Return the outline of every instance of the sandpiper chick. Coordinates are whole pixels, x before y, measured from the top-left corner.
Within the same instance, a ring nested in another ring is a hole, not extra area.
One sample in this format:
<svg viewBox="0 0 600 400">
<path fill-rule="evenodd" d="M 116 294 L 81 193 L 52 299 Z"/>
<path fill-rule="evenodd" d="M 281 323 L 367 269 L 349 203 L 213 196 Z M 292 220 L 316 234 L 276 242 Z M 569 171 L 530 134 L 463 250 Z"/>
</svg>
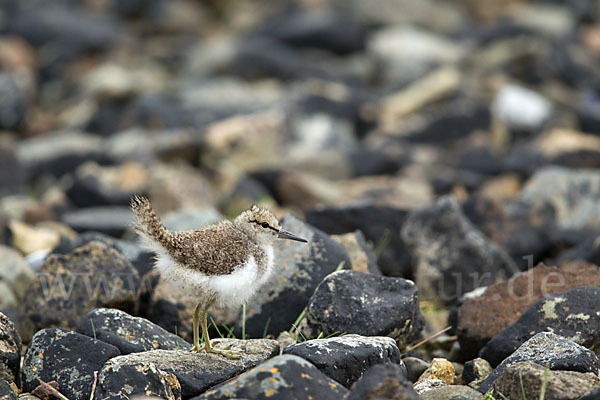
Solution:
<svg viewBox="0 0 600 400">
<path fill-rule="evenodd" d="M 156 254 L 155 266 L 161 275 L 179 287 L 186 293 L 198 300 L 193 317 L 193 336 L 194 340 L 192 351 L 198 352 L 217 353 L 229 358 L 239 358 L 239 353 L 225 349 L 218 349 L 211 346 L 207 326 L 207 311 L 214 304 L 230 307 L 240 305 L 250 298 L 259 287 L 265 283 L 274 267 L 274 251 L 272 245 L 278 238 L 289 239 L 302 242 L 306 240 L 282 229 L 277 218 L 267 209 L 254 205 L 231 221 L 226 220 L 201 229 L 175 232 L 166 229 L 154 211 L 148 199 L 141 196 L 134 196 L 130 205 L 137 218 L 136 228 L 145 247 Z M 199 322 L 202 329 L 204 344 L 200 348 L 199 337 Z"/>
</svg>

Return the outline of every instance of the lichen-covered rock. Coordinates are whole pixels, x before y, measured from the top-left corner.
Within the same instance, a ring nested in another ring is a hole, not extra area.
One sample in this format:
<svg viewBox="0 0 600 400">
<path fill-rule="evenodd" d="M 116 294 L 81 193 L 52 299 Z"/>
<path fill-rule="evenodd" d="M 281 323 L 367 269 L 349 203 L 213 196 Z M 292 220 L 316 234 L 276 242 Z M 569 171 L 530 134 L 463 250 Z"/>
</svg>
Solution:
<svg viewBox="0 0 600 400">
<path fill-rule="evenodd" d="M 275 258 L 275 269 L 269 281 L 248 301 L 245 327 L 247 335 L 251 337 L 263 337 L 266 326 L 267 332 L 276 335 L 285 330 L 288 330 L 305 307 L 318 284 L 342 262 L 345 268 L 350 268 L 350 261 L 344 248 L 321 231 L 305 223 L 291 215 L 285 215 L 281 221 L 283 227 L 308 240 L 308 243 L 285 241 L 278 242 L 274 248 Z M 239 318 L 236 327 L 236 331 L 241 331 L 241 318 Z"/>
<path fill-rule="evenodd" d="M 493 338 L 480 352 L 480 357 L 489 361 L 492 366 L 497 365 L 531 337 L 540 332 L 549 331 L 575 342 L 594 351 L 600 349 L 600 315 L 598 311 L 600 307 L 600 287 L 583 286 L 567 291 L 547 296 L 533 304 L 516 322 L 505 329 Z"/>
<path fill-rule="evenodd" d="M 7 246 L 0 245 L 0 282 L 6 284 L 14 294 L 17 301 L 25 297 L 26 294 L 36 277 L 33 271 L 25 259 L 15 250 Z M 6 307 L 7 306 L 11 307 L 17 304 L 9 303 L 3 297 L 0 301 L 0 306 Z"/>
<path fill-rule="evenodd" d="M 421 396 L 424 393 L 435 389 L 449 386 L 447 383 L 439 379 L 424 379 L 416 382 L 413 386 L 414 390 Z"/>
<path fill-rule="evenodd" d="M 476 358 L 476 359 L 468 361 L 464 364 L 462 375 L 462 379 L 464 383 L 473 388 L 477 389 L 483 381 L 488 376 L 492 373 L 493 369 L 489 363 L 485 360 L 481 358 Z"/>
<path fill-rule="evenodd" d="M 589 393 L 600 386 L 600 378 L 594 373 L 586 373 L 570 371 L 548 371 L 546 377 L 546 368 L 536 363 L 528 361 L 524 361 L 509 366 L 499 379 L 494 382 L 493 388 L 495 393 L 501 393 L 509 399 L 525 398 L 530 399 L 535 399 L 539 398 L 543 384 L 545 383 L 545 398 L 555 400 L 566 400 L 577 399 Z"/>
<path fill-rule="evenodd" d="M 65 255 L 51 255 L 46 259 L 30 292 L 21 305 L 20 309 L 24 317 L 20 330 L 22 337 L 26 342 L 39 329 L 53 327 L 74 328 L 84 314 L 98 307 L 118 308 L 133 313 L 138 308 L 138 290 L 140 286 L 140 278 L 138 272 L 120 252 L 98 241 L 92 241 Z"/>
<path fill-rule="evenodd" d="M 244 398 L 260 400 L 298 400 L 303 399 L 338 400 L 348 393 L 347 389 L 325 375 L 309 362 L 299 357 L 292 355 L 280 355 L 206 392 L 202 395 L 194 398 L 193 400 L 215 400 L 237 398 Z"/>
<path fill-rule="evenodd" d="M 355 382 L 351 389 L 351 391 L 345 399 L 348 400 L 359 400 L 381 398 L 386 399 L 409 400 L 418 400 L 419 397 L 413 388 L 411 383 L 405 379 L 405 372 L 399 364 L 378 364 L 373 366 L 366 371 L 359 380 Z"/>
<path fill-rule="evenodd" d="M 17 395 L 7 380 L 3 380 L 1 381 L 0 382 L 0 400 L 17 400 Z"/>
<path fill-rule="evenodd" d="M 523 344 L 500 364 L 493 371 L 479 386 L 478 391 L 485 393 L 491 388 L 496 379 L 500 377 L 508 367 L 519 362 L 526 361 L 530 361 L 544 366 L 548 365 L 553 370 L 567 370 L 581 372 L 592 372 L 596 373 L 600 368 L 600 361 L 596 355 L 588 349 L 572 341 L 565 338 L 549 332 L 542 332 L 537 334 Z"/>
<path fill-rule="evenodd" d="M 405 343 L 418 336 L 423 325 L 423 317 L 420 312 L 418 303 L 417 288 L 413 282 L 405 279 L 379 276 L 352 271 L 338 271 L 327 276 L 319 285 L 311 298 L 307 308 L 307 324 L 313 338 L 321 332 L 325 335 L 340 333 L 348 334 L 352 333 L 367 336 L 391 336 L 401 343 Z"/>
<path fill-rule="evenodd" d="M 192 346 L 183 339 L 172 333 L 143 318 L 135 317 L 117 309 L 99 308 L 82 317 L 75 331 L 113 345 L 118 348 L 123 355 L 127 354 L 159 349 L 166 350 L 189 350 Z"/>
<path fill-rule="evenodd" d="M 120 354 L 119 350 L 114 346 L 75 332 L 54 328 L 39 330 L 33 338 L 25 355 L 22 370 L 22 383 L 24 391 L 32 391 L 40 384 L 40 380 L 47 382 L 55 380 L 59 385 L 59 391 L 70 399 L 86 399 L 90 397 L 92 385 L 94 380 L 94 372 L 100 370 L 106 361 Z"/>
<path fill-rule="evenodd" d="M 138 396 L 151 397 L 169 400 L 181 400 L 181 388 L 176 377 L 161 370 L 151 363 L 142 363 L 133 365 L 114 363 L 110 360 L 102 369 L 98 375 L 98 380 L 95 392 L 94 397 L 100 399 L 113 400 L 134 399 Z"/>
<path fill-rule="evenodd" d="M 0 381 L 3 380 L 11 383 L 13 382 L 17 384 L 20 382 L 19 375 L 22 345 L 20 337 L 12 321 L 7 316 L 0 312 Z"/>
<path fill-rule="evenodd" d="M 394 340 L 388 337 L 367 337 L 351 334 L 343 336 L 325 339 L 316 339 L 290 345 L 283 349 L 283 354 L 292 354 L 308 360 L 329 377 L 349 388 L 363 373 L 373 365 L 390 363 L 399 364 L 406 377 L 406 368 L 400 359 L 400 352 Z"/>
<path fill-rule="evenodd" d="M 490 241 L 466 219 L 455 199 L 451 197 L 441 197 L 431 206 L 415 211 L 409 215 L 402 229 L 402 237 L 411 250 L 416 267 L 415 280 L 422 296 L 439 299 L 447 304 L 455 303 L 462 295 L 481 286 L 487 286 L 510 276 L 519 270 L 511 258 L 499 247 Z"/>
<path fill-rule="evenodd" d="M 181 386 L 181 394 L 183 398 L 189 398 L 200 394 L 210 388 L 245 371 L 278 354 L 280 349 L 276 341 L 267 339 L 242 340 L 230 339 L 217 339 L 210 341 L 218 347 L 229 346 L 233 350 L 241 353 L 241 359 L 229 359 L 219 355 L 176 350 L 157 350 L 138 353 L 134 353 L 113 358 L 104 366 L 106 380 L 111 382 L 110 387 L 118 388 L 120 368 L 136 368 L 146 365 L 153 365 L 161 371 L 176 376 Z"/>
</svg>

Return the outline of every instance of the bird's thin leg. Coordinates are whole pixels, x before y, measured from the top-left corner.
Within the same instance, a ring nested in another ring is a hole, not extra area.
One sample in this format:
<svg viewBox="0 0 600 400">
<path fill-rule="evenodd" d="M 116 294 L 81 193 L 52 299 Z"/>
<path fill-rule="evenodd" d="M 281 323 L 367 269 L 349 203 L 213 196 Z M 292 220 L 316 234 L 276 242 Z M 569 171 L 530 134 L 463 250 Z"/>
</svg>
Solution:
<svg viewBox="0 0 600 400">
<path fill-rule="evenodd" d="M 191 351 L 198 352 L 202 351 L 201 350 L 199 342 L 199 328 L 200 310 L 202 303 L 198 303 L 196 307 L 195 308 L 193 315 L 193 345 L 191 349 Z M 206 338 L 208 336 L 205 336 L 205 340 Z M 204 330 L 203 328 L 203 332 L 204 334 Z"/>
</svg>

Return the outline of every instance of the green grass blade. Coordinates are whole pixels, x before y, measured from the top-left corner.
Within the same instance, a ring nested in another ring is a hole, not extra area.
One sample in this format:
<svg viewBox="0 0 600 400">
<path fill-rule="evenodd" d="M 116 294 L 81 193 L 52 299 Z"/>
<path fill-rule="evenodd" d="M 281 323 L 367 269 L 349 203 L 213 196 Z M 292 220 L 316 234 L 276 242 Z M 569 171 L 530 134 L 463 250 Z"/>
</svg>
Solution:
<svg viewBox="0 0 600 400">
<path fill-rule="evenodd" d="M 218 335 L 222 338 L 224 338 L 224 337 L 214 320 L 212 316 L 210 316 L 210 319 L 212 324 L 215 328 L 215 331 L 216 329 Z"/>
<path fill-rule="evenodd" d="M 544 377 L 541 388 L 539 400 L 544 400 L 545 396 L 545 393 L 547 388 L 549 376 L 549 369 L 550 371 L 549 363 L 546 367 L 544 374 Z"/>
<path fill-rule="evenodd" d="M 96 332 L 94 324 L 92 319 L 90 317 L 90 322 L 93 334 L 93 338 L 96 339 L 97 339 L 96 334 Z"/>
<path fill-rule="evenodd" d="M 270 324 L 271 318 L 270 316 L 269 318 L 268 318 L 263 331 L 263 336 L 261 337 L 265 338 L 267 336 L 267 332 Z"/>
<path fill-rule="evenodd" d="M 523 400 L 527 400 L 527 395 L 526 397 L 523 381 L 522 375 L 519 371 L 519 378 L 521 391 L 522 397 Z"/>
<path fill-rule="evenodd" d="M 246 334 L 245 324 L 246 322 L 246 303 L 244 302 L 242 306 L 242 340 L 246 340 L 247 339 Z"/>
</svg>

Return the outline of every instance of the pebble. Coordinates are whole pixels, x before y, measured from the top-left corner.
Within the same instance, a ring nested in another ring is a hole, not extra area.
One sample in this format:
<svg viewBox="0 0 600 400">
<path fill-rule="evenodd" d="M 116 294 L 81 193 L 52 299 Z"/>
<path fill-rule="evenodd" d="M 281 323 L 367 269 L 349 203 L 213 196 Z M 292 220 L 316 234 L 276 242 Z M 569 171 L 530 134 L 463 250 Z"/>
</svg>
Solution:
<svg viewBox="0 0 600 400">
<path fill-rule="evenodd" d="M 439 358 L 434 358 L 431 363 L 429 367 L 424 371 L 418 379 L 417 382 L 424 380 L 440 380 L 450 385 L 454 384 L 455 378 L 455 371 L 454 367 L 452 363 L 445 359 Z"/>
</svg>

